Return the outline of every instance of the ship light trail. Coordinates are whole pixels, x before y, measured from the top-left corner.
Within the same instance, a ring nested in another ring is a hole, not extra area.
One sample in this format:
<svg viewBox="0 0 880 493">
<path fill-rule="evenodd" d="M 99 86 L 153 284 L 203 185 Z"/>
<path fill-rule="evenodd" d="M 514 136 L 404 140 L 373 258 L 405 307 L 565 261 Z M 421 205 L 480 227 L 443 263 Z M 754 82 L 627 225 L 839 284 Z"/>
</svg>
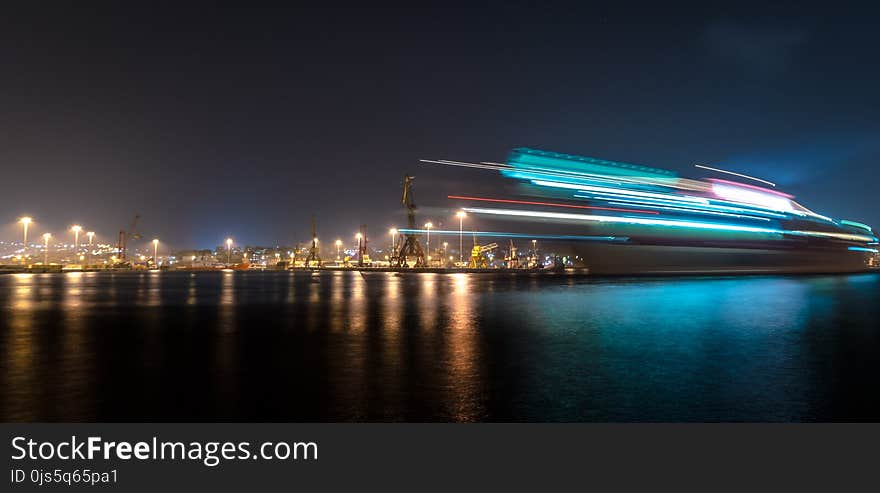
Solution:
<svg viewBox="0 0 880 493">
<path fill-rule="evenodd" d="M 531 206 L 552 207 L 612 212 L 608 214 L 581 214 L 535 210 L 469 207 L 463 210 L 476 214 L 544 218 L 575 222 L 588 221 L 594 222 L 753 233 L 780 237 L 808 237 L 864 243 L 873 248 L 851 247 L 852 251 L 875 252 L 877 239 L 868 225 L 849 220 L 836 220 L 813 212 L 794 200 L 794 196 L 757 185 L 717 178 L 695 180 L 678 177 L 675 172 L 633 164 L 517 147 L 510 156 L 507 164 L 489 161 L 469 162 L 440 159 L 421 162 L 499 171 L 501 175 L 540 187 L 571 190 L 570 195 L 556 200 L 576 200 L 589 201 L 587 205 L 554 202 L 553 198 L 530 200 L 521 200 L 449 195 L 451 199 Z M 785 220 L 798 218 L 828 222 L 842 231 L 816 231 L 799 222 L 798 230 L 785 229 Z M 775 188 L 775 183 L 748 175 L 697 164 L 696 167 L 749 180 Z M 512 234 L 525 238 L 531 236 L 514 233 L 499 233 L 483 232 L 485 236 Z"/>
<path fill-rule="evenodd" d="M 794 199 L 794 196 L 777 190 L 773 190 L 753 185 L 727 180 L 713 178 L 709 178 L 708 181 L 715 183 L 720 183 L 741 188 L 747 188 L 759 192 L 779 196 L 790 199 Z"/>
<path fill-rule="evenodd" d="M 847 220 L 840 220 L 840 223 L 843 225 L 851 226 L 862 229 L 869 231 L 867 232 L 872 232 L 872 228 L 869 226 L 865 224 L 853 221 Z"/>
<path fill-rule="evenodd" d="M 858 241 L 868 243 L 873 241 L 877 241 L 877 238 L 870 236 L 842 233 L 815 231 L 808 231 L 796 230 L 789 233 L 818 237 L 822 237 L 835 238 L 845 240 Z"/>
<path fill-rule="evenodd" d="M 505 199 L 486 198 L 454 195 L 448 195 L 448 199 L 456 199 L 502 203 L 529 205 L 536 205 L 582 209 L 590 209 L 612 211 L 635 213 L 652 214 L 660 214 L 655 211 L 643 210 L 628 208 L 615 208 L 569 204 L 543 202 Z"/>
<path fill-rule="evenodd" d="M 609 177 L 586 175 L 573 175 L 567 172 L 552 173 L 546 172 L 520 171 L 515 171 L 503 170 L 502 175 L 506 177 L 530 181 L 537 180 L 546 180 L 550 179 L 561 180 L 568 180 L 563 183 L 586 185 L 586 184 L 595 183 L 618 186 L 625 185 L 624 181 Z"/>
<path fill-rule="evenodd" d="M 730 217 L 745 219 L 765 221 L 769 222 L 770 219 L 763 217 L 754 216 L 713 211 L 682 207 L 666 206 L 655 205 L 639 204 L 639 206 L 644 207 L 680 212 L 701 214 L 710 215 Z M 631 205 L 624 202 L 610 201 L 609 204 L 626 206 Z"/>
<path fill-rule="evenodd" d="M 629 238 L 624 236 L 600 236 L 578 235 L 557 235 L 533 234 L 506 232 L 484 231 L 472 231 L 467 233 L 483 237 L 496 237 L 511 238 L 534 239 L 557 240 L 599 241 L 606 242 L 624 242 L 629 241 Z M 426 230 L 422 229 L 412 229 L 402 228 L 397 231 L 402 234 L 409 234 L 422 235 L 426 234 Z M 436 234 L 457 234 L 459 230 L 431 230 Z"/>
<path fill-rule="evenodd" d="M 847 248 L 849 249 L 847 250 L 854 251 L 862 252 L 875 253 L 880 253 L 880 250 L 876 249 L 861 247 L 852 246 Z"/>
<path fill-rule="evenodd" d="M 730 231 L 749 232 L 782 235 L 789 235 L 823 237 L 865 242 L 877 241 L 876 237 L 860 235 L 815 231 L 789 230 L 704 222 L 696 221 L 630 217 L 588 215 L 578 214 L 535 211 L 474 208 L 465 208 L 464 210 L 471 213 L 507 216 L 528 217 L 582 221 L 673 227 L 699 229 Z"/>
<path fill-rule="evenodd" d="M 471 213 L 507 216 L 532 217 L 555 219 L 562 219 L 582 221 L 661 226 L 701 229 L 778 234 L 785 234 L 784 230 L 757 227 L 710 223 L 695 221 L 672 220 L 647 218 L 590 215 L 536 211 L 476 208 L 465 208 L 464 210 Z"/>
<path fill-rule="evenodd" d="M 425 163 L 441 164 L 443 165 L 463 167 L 473 168 L 480 169 L 495 170 L 508 169 L 497 166 L 492 166 L 473 163 L 459 162 L 455 161 L 441 160 L 435 160 L 421 159 L 418 161 Z"/>
<path fill-rule="evenodd" d="M 701 197 L 697 197 L 637 191 L 595 186 L 576 184 L 542 180 L 532 180 L 532 183 L 541 186 L 570 189 L 581 191 L 589 191 L 630 196 L 655 198 L 685 202 L 704 204 L 709 204 L 708 199 Z"/>
<path fill-rule="evenodd" d="M 715 194 L 721 198 L 737 202 L 762 206 L 771 210 L 786 212 L 795 212 L 788 198 L 776 197 L 769 194 L 720 183 L 713 183 L 712 189 Z"/>
<path fill-rule="evenodd" d="M 755 214 L 781 219 L 787 217 L 786 215 L 761 208 L 751 209 L 713 204 L 699 204 L 685 203 L 663 199 L 654 199 L 623 197 L 612 194 L 592 194 L 588 195 L 574 194 L 574 198 L 599 199 L 604 200 L 609 202 L 614 201 L 621 201 L 636 204 L 642 207 L 647 207 L 651 205 L 673 206 L 697 210 Z"/>
<path fill-rule="evenodd" d="M 699 164 L 695 164 L 695 167 L 699 168 L 713 171 L 732 175 L 748 179 L 767 184 L 776 188 L 776 184 L 772 182 L 758 178 L 747 175 L 716 168 L 711 167 Z"/>
</svg>

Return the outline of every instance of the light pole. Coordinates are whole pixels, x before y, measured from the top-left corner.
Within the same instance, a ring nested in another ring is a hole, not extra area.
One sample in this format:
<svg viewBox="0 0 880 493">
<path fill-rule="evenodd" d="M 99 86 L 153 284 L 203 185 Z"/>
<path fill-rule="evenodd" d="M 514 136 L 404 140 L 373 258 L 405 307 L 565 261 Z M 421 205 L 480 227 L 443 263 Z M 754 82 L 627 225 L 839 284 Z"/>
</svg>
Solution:
<svg viewBox="0 0 880 493">
<path fill-rule="evenodd" d="M 341 239 L 337 239 L 335 243 L 337 252 L 337 261 L 340 260 L 340 253 L 342 244 L 342 240 Z"/>
<path fill-rule="evenodd" d="M 51 237 L 51 233 L 43 233 L 42 237 L 44 241 L 44 266 L 48 265 L 48 255 L 49 241 Z"/>
<path fill-rule="evenodd" d="M 426 228 L 427 235 L 426 236 L 426 248 L 428 257 L 430 257 L 431 253 L 430 246 L 430 231 L 433 226 L 433 225 L 430 221 L 423 226 Z"/>
<path fill-rule="evenodd" d="M 88 256 L 88 262 L 90 266 L 92 263 L 92 252 L 93 238 L 95 234 L 94 232 L 90 231 L 86 233 L 89 241 Z"/>
<path fill-rule="evenodd" d="M 159 240 L 157 239 L 153 239 L 152 241 L 154 248 L 154 253 L 153 260 L 155 268 L 158 269 L 159 266 L 158 261 L 158 248 Z"/>
<path fill-rule="evenodd" d="M 233 242 L 234 241 L 230 238 L 226 238 L 227 252 L 227 268 L 231 263 L 231 249 Z"/>
<path fill-rule="evenodd" d="M 26 262 L 27 252 L 27 243 L 28 229 L 29 225 L 32 221 L 31 217 L 26 216 L 19 219 L 19 221 L 23 227 L 23 253 L 22 260 L 24 264 Z"/>
<path fill-rule="evenodd" d="M 459 211 L 456 215 L 460 221 L 460 249 L 459 247 L 460 253 L 460 264 L 463 264 L 463 220 L 466 216 L 466 213 L 463 211 Z"/>
<path fill-rule="evenodd" d="M 74 259 L 75 263 L 78 259 L 79 254 L 78 249 L 78 238 L 79 234 L 82 229 L 82 227 L 78 225 L 72 225 L 71 230 L 74 234 L 75 238 Z"/>
<path fill-rule="evenodd" d="M 398 232 L 399 231 L 395 228 L 391 228 L 389 232 L 392 238 L 391 247 L 391 254 L 390 256 L 392 260 L 395 257 L 396 241 L 396 236 Z"/>
</svg>

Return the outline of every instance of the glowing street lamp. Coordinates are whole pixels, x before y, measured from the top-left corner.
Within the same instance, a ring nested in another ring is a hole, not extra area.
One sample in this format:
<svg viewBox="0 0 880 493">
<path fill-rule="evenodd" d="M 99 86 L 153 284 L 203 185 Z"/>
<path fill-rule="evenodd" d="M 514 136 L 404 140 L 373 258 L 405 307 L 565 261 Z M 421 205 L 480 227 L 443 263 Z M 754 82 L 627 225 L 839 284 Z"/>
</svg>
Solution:
<svg viewBox="0 0 880 493">
<path fill-rule="evenodd" d="M 430 231 L 433 226 L 434 225 L 430 222 L 429 222 L 424 225 L 427 233 L 426 240 L 426 244 L 427 252 L 429 255 L 429 259 L 430 257 Z"/>
<path fill-rule="evenodd" d="M 463 263 L 463 220 L 466 216 L 466 213 L 463 211 L 458 211 L 456 215 L 460 221 L 460 249 L 459 247 L 460 253 L 460 263 Z"/>
<path fill-rule="evenodd" d="M 158 252 L 158 248 L 159 240 L 157 239 L 153 239 L 152 241 L 154 248 L 154 254 L 153 259 L 154 265 L 157 269 L 158 267 L 158 255 L 157 257 Z"/>
<path fill-rule="evenodd" d="M 342 240 L 341 239 L 337 239 L 335 242 L 335 244 L 337 252 L 337 260 L 341 259 L 340 258 L 340 253 L 342 244 Z"/>
<path fill-rule="evenodd" d="M 226 238 L 227 252 L 227 266 L 231 264 L 231 249 L 233 242 L 234 241 L 230 238 Z"/>
<path fill-rule="evenodd" d="M 23 244 L 27 247 L 27 242 L 28 228 L 31 222 L 32 222 L 32 218 L 26 216 L 19 219 L 19 221 L 23 227 Z"/>
<path fill-rule="evenodd" d="M 74 233 L 75 241 L 74 256 L 74 260 L 75 262 L 79 254 L 78 249 L 78 239 L 80 231 L 82 231 L 82 227 L 78 225 L 73 225 L 70 230 Z"/>
<path fill-rule="evenodd" d="M 43 233 L 42 237 L 44 241 L 44 265 L 48 265 L 48 255 L 49 241 L 51 237 L 51 233 Z"/>
<path fill-rule="evenodd" d="M 24 263 L 26 261 L 27 245 L 27 241 L 28 229 L 29 225 L 32 221 L 31 217 L 26 216 L 19 219 L 19 221 L 23 227 L 23 254 L 22 258 Z"/>
<path fill-rule="evenodd" d="M 90 231 L 86 233 L 89 241 L 88 256 L 88 262 L 90 266 L 92 263 L 92 252 L 93 238 L 95 234 L 94 232 Z"/>
<path fill-rule="evenodd" d="M 390 234 L 392 238 L 391 249 L 392 255 L 390 256 L 394 257 L 394 254 L 396 246 L 396 236 L 398 232 L 397 228 L 392 227 L 389 231 Z"/>
</svg>

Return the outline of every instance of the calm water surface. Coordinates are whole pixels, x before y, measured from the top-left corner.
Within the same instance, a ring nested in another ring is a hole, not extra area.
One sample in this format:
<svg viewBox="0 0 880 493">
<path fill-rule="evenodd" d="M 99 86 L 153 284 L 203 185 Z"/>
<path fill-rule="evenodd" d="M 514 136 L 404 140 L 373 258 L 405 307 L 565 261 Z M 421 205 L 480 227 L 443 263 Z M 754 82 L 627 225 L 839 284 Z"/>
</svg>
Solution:
<svg viewBox="0 0 880 493">
<path fill-rule="evenodd" d="M 571 276 L 366 273 L 207 272 L 199 273 L 88 273 L 0 275 L 0 421 L 745 421 L 880 420 L 880 274 L 842 276 L 643 279 L 593 279 Z"/>
</svg>

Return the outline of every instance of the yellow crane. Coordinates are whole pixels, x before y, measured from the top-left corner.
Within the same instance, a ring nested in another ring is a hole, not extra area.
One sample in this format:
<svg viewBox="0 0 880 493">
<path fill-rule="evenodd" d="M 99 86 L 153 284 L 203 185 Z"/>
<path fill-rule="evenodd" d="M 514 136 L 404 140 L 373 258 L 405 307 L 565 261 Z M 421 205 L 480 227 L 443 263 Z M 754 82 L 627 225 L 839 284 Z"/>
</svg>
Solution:
<svg viewBox="0 0 880 493">
<path fill-rule="evenodd" d="M 479 245 L 475 244 L 472 249 L 471 255 L 470 266 L 472 268 L 488 268 L 487 255 L 488 253 L 498 248 L 497 243 L 491 243 L 486 245 Z"/>
</svg>

